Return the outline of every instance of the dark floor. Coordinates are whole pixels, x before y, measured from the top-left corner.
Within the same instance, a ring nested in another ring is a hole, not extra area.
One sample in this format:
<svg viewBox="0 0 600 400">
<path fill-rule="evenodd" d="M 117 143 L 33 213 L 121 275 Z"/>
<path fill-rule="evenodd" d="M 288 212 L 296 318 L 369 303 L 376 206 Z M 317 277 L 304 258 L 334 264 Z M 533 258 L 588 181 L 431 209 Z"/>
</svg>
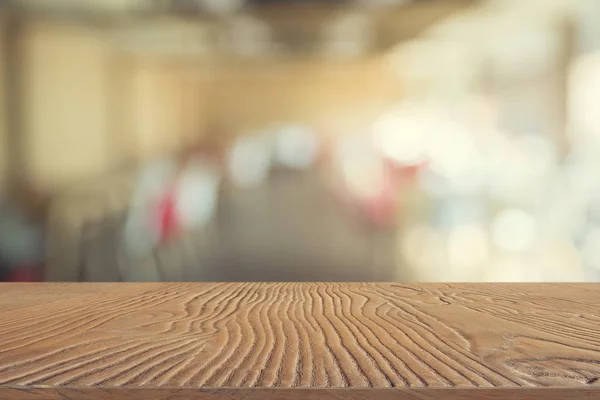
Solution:
<svg viewBox="0 0 600 400">
<path fill-rule="evenodd" d="M 348 210 L 343 208 L 320 178 L 314 173 L 280 172 L 274 174 L 268 184 L 256 189 L 237 189 L 225 187 L 221 196 L 218 215 L 212 226 L 202 232 L 193 233 L 156 251 L 151 259 L 137 261 L 137 266 L 120 261 L 121 271 L 110 271 L 107 265 L 117 265 L 118 240 L 122 219 L 115 218 L 104 226 L 86 243 L 82 258 L 82 280 L 92 281 L 113 280 L 222 281 L 388 281 L 398 279 L 395 265 L 394 232 L 376 231 L 362 224 Z"/>
</svg>

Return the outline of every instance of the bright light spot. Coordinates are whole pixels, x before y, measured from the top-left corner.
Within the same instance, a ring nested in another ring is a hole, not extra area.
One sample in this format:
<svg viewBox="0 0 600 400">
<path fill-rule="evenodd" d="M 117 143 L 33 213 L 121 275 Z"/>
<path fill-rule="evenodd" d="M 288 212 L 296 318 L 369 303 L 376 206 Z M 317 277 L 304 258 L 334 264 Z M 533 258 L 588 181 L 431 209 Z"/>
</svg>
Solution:
<svg viewBox="0 0 600 400">
<path fill-rule="evenodd" d="M 243 187 L 249 187 L 258 185 L 264 182 L 268 175 L 271 166 L 272 158 L 272 149 L 268 142 L 265 138 L 258 136 L 243 136 L 236 141 L 228 153 L 228 166 L 232 181 L 237 185 Z"/>
<path fill-rule="evenodd" d="M 598 112 L 598 105 L 600 102 L 600 52 L 580 57 L 575 63 L 571 73 L 569 96 L 570 102 L 569 107 L 570 115 L 573 121 L 576 137 L 575 139 L 597 143 L 600 139 L 600 115 Z"/>
<path fill-rule="evenodd" d="M 216 209 L 218 193 L 219 189 L 220 177 L 216 169 L 200 157 L 196 157 L 188 162 L 179 185 L 177 196 L 177 212 L 182 224 L 189 229 L 201 227 L 213 218 Z"/>
<path fill-rule="evenodd" d="M 362 137 L 347 137 L 338 142 L 337 155 L 337 163 L 347 188 L 351 193 L 360 198 L 371 198 L 376 196 L 381 193 L 385 184 L 385 170 L 383 161 L 377 152 L 370 146 L 368 141 Z"/>
<path fill-rule="evenodd" d="M 373 198 L 379 194 L 384 186 L 383 171 L 381 164 L 372 159 L 364 159 L 356 163 L 345 163 L 343 171 L 348 189 L 354 194 L 360 198 Z"/>
<path fill-rule="evenodd" d="M 472 272 L 474 268 L 480 267 L 487 259 L 489 254 L 488 244 L 485 230 L 479 225 L 467 225 L 454 228 L 450 233 L 448 237 L 448 257 L 450 265 L 455 271 L 461 270 L 464 272 Z"/>
<path fill-rule="evenodd" d="M 506 209 L 498 214 L 493 220 L 491 229 L 493 241 L 499 248 L 510 251 L 516 252 L 525 251 L 531 248 L 536 239 L 537 231 L 536 222 L 532 215 L 524 211 L 516 209 Z"/>
<path fill-rule="evenodd" d="M 316 133 L 310 128 L 302 126 L 291 126 L 282 129 L 278 135 L 277 139 L 275 152 L 277 161 L 281 164 L 287 167 L 297 169 L 304 169 L 310 167 L 314 162 L 318 153 L 318 139 Z"/>
<path fill-rule="evenodd" d="M 426 160 L 427 128 L 415 116 L 411 116 L 406 113 L 395 112 L 384 116 L 377 121 L 373 129 L 376 141 L 384 156 L 394 161 L 404 165 L 416 165 Z"/>
<path fill-rule="evenodd" d="M 466 173 L 474 165 L 477 160 L 477 151 L 474 141 L 469 132 L 455 125 L 448 125 L 443 131 L 439 131 L 431 141 L 430 146 L 430 165 L 432 169 L 442 176 L 452 179 L 459 177 Z"/>
<path fill-rule="evenodd" d="M 527 136 L 519 138 L 515 138 L 505 134 L 499 133 L 490 138 L 489 149 L 484 156 L 488 170 L 491 195 L 496 198 L 511 202 L 517 202 L 521 203 L 533 201 L 541 195 L 547 186 L 547 181 L 555 170 L 555 150 L 553 146 L 540 138 Z"/>
</svg>

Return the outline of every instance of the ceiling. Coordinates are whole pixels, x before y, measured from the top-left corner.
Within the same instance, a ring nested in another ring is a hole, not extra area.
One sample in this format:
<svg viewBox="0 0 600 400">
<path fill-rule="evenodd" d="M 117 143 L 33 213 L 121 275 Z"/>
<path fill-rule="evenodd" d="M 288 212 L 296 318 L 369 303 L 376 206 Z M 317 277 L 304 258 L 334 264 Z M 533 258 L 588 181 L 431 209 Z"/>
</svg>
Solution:
<svg viewBox="0 0 600 400">
<path fill-rule="evenodd" d="M 186 24 L 186 32 L 190 32 L 189 25 L 201 26 L 205 44 L 213 47 L 224 38 L 236 45 L 240 42 L 247 42 L 251 45 L 261 41 L 269 42 L 262 46 L 272 53 L 297 55 L 318 53 L 355 55 L 385 52 L 400 42 L 411 39 L 453 14 L 476 4 L 480 0 L 84 0 L 11 0 L 12 9 L 26 15 L 30 14 L 51 18 L 67 18 L 86 21 L 116 22 L 133 30 L 138 26 L 142 26 L 147 30 L 154 30 L 154 37 L 159 34 L 159 21 L 170 18 L 169 34 L 173 36 L 172 20 L 179 20 Z"/>
</svg>

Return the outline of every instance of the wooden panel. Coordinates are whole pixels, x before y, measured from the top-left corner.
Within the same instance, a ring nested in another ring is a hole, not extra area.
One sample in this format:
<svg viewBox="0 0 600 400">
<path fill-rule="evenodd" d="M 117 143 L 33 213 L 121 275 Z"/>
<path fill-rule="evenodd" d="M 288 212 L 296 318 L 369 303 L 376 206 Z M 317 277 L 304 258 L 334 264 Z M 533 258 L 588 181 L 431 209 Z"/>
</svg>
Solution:
<svg viewBox="0 0 600 400">
<path fill-rule="evenodd" d="M 382 389 L 264 389 L 260 390 L 250 389 L 131 389 L 127 388 L 83 389 L 55 388 L 51 394 L 48 389 L 38 388 L 8 388 L 3 391 L 10 400 L 40 400 L 53 399 L 68 400 L 72 399 L 83 400 L 136 400 L 140 399 L 157 400 L 302 400 L 338 400 L 342 399 L 357 400 L 375 399 L 380 400 L 490 400 L 535 400 L 539 399 L 550 400 L 565 400 L 596 399 L 599 391 L 592 389 L 475 389 L 469 391 L 449 389 L 437 389 L 433 390 L 423 389 L 396 389 L 392 390 Z"/>
<path fill-rule="evenodd" d="M 77 398 L 82 399 L 130 398 L 177 399 L 300 399 L 305 398 L 348 399 L 590 399 L 600 396 L 600 284 L 457 284 L 275 283 L 187 284 L 150 283 L 146 284 L 4 284 L 0 293 L 0 398 L 23 399 Z"/>
</svg>

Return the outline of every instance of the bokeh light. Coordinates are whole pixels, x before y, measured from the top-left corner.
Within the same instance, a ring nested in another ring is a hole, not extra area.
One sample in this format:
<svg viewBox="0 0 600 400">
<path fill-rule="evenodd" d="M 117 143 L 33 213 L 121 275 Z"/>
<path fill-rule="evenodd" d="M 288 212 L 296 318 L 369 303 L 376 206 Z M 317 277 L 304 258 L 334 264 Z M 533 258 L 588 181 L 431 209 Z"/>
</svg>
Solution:
<svg viewBox="0 0 600 400">
<path fill-rule="evenodd" d="M 474 276 L 477 276 L 477 271 L 480 271 L 482 267 L 489 259 L 489 248 L 486 229 L 481 225 L 474 225 L 468 225 L 458 226 L 450 231 L 448 238 L 448 255 L 449 263 L 453 270 L 458 271 L 457 276 L 461 276 L 468 280 Z"/>
<path fill-rule="evenodd" d="M 232 182 L 239 187 L 254 187 L 259 185 L 265 181 L 270 171 L 273 157 L 273 150 L 270 142 L 267 137 L 257 134 L 252 134 L 239 137 L 234 143 L 228 153 L 227 160 L 229 172 Z"/>
<path fill-rule="evenodd" d="M 531 249 L 535 242 L 537 237 L 537 228 L 535 219 L 531 214 L 519 209 L 507 209 L 499 212 L 492 222 L 491 232 L 494 243 L 500 248 L 508 251 L 517 252 L 525 251 Z"/>
<path fill-rule="evenodd" d="M 275 147 L 275 158 L 278 163 L 286 167 L 296 169 L 307 169 L 316 161 L 319 151 L 319 143 L 317 135 L 311 127 L 307 126 L 290 125 L 280 128 L 278 134 Z"/>
</svg>

